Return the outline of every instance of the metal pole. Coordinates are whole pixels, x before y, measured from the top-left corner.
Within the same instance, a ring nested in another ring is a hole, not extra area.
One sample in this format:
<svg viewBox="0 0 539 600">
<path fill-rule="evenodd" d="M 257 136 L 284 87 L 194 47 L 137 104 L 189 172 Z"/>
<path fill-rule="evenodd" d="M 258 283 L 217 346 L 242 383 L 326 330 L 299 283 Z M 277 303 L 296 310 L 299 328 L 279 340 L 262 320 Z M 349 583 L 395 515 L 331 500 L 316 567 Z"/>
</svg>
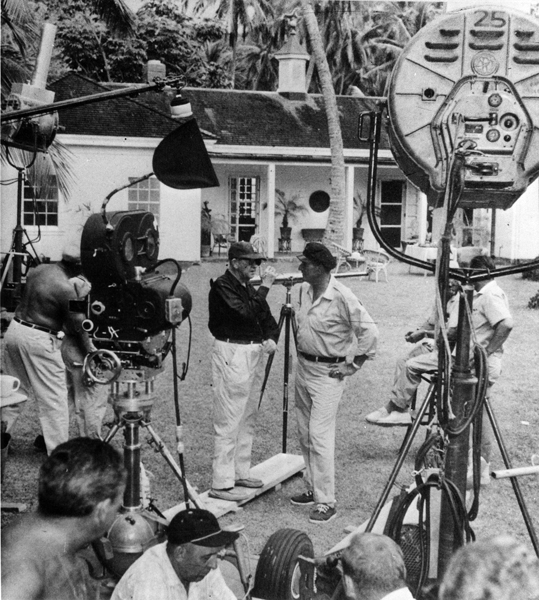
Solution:
<svg viewBox="0 0 539 600">
<path fill-rule="evenodd" d="M 17 207 L 17 220 L 13 235 L 13 249 L 15 253 L 13 257 L 13 281 L 16 285 L 21 283 L 22 274 L 23 246 L 23 240 L 22 213 L 24 182 L 24 169 L 19 167 L 18 172 Z"/>
<path fill-rule="evenodd" d="M 451 399 L 451 410 L 454 416 L 451 420 L 457 424 L 467 418 L 466 409 L 473 405 L 473 400 L 477 379 L 472 376 L 470 369 L 470 354 L 471 324 L 468 319 L 465 298 L 462 298 L 459 307 L 459 317 L 457 337 L 457 346 L 452 378 L 453 384 L 453 391 Z M 458 435 L 450 437 L 446 453 L 444 470 L 446 478 L 453 482 L 458 489 L 464 505 L 465 500 L 469 441 L 469 426 Z M 442 576 L 452 555 L 458 546 L 458 540 L 462 539 L 463 532 L 456 529 L 449 499 L 443 494 L 441 502 L 440 531 L 438 561 L 438 577 Z M 473 300 L 473 290 L 472 286 L 466 286 L 464 293 L 471 308 Z M 439 351 L 439 373 L 443 372 L 444 353 Z"/>
</svg>

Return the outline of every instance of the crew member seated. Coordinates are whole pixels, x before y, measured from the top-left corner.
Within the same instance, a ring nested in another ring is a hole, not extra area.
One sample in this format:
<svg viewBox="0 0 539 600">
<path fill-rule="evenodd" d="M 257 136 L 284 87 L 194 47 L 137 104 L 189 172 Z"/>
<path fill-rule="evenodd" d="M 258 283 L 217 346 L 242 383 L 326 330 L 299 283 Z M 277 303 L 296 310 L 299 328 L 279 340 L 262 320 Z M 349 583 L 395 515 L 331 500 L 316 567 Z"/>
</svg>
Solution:
<svg viewBox="0 0 539 600">
<path fill-rule="evenodd" d="M 411 425 L 411 417 L 409 411 L 409 407 L 416 392 L 421 382 L 421 376 L 426 373 L 435 373 L 438 368 L 438 354 L 434 339 L 436 323 L 436 311 L 434 306 L 428 319 L 414 331 L 409 332 L 404 336 L 407 342 L 416 344 L 406 357 L 398 360 L 395 367 L 394 380 L 389 403 L 366 416 L 367 422 L 381 426 L 403 426 Z M 448 299 L 446 310 L 448 334 L 450 338 L 455 336 L 458 322 L 459 291 L 460 286 L 457 280 L 450 280 L 448 284 Z"/>
<path fill-rule="evenodd" d="M 187 509 L 174 516 L 167 530 L 167 541 L 150 548 L 127 570 L 116 587 L 111 600 L 183 600 L 187 598 L 200 599 L 236 600 L 236 596 L 227 586 L 219 569 L 219 560 L 223 558 L 226 547 L 234 542 L 240 533 L 221 530 L 216 518 L 210 511 L 199 509 Z"/>
</svg>

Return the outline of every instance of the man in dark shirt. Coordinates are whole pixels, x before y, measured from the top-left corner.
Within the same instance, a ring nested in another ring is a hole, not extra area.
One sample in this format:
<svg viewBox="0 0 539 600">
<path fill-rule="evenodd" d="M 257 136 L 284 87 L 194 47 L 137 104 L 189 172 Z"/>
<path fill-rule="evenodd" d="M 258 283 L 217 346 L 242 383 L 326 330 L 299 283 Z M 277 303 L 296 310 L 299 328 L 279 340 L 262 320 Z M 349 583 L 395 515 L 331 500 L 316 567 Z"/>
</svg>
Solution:
<svg viewBox="0 0 539 600">
<path fill-rule="evenodd" d="M 227 271 L 212 284 L 209 295 L 209 330 L 215 338 L 212 355 L 212 372 L 214 392 L 214 424 L 215 440 L 211 497 L 240 502 L 249 494 L 233 487 L 255 488 L 262 487 L 263 481 L 250 477 L 250 459 L 257 408 L 257 396 L 252 393 L 262 374 L 261 368 L 264 354 L 275 352 L 278 335 L 278 327 L 266 301 L 267 294 L 276 277 L 276 270 L 268 266 L 262 276 L 262 284 L 257 290 L 249 283 L 264 258 L 247 242 L 232 243 L 229 250 L 229 265 Z"/>
</svg>

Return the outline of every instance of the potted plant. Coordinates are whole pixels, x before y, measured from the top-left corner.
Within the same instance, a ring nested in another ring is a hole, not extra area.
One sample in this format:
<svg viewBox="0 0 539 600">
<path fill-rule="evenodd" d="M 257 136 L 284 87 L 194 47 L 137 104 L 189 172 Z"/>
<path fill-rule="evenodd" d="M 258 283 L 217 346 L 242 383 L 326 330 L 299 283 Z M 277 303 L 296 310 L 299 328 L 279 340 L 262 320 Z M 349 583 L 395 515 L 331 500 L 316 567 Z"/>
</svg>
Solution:
<svg viewBox="0 0 539 600">
<path fill-rule="evenodd" d="M 211 244 L 212 226 L 211 209 L 209 209 L 207 200 L 205 201 L 201 210 L 201 257 L 209 257 L 211 252 Z"/>
<path fill-rule="evenodd" d="M 296 194 L 290 198 L 287 198 L 285 193 L 282 190 L 276 189 L 275 216 L 278 217 L 282 217 L 280 232 L 283 240 L 291 240 L 291 228 L 289 225 L 289 221 L 295 221 L 298 216 L 307 212 L 307 208 L 298 201 L 300 194 Z M 267 202 L 262 206 L 265 210 L 267 207 Z"/>
</svg>

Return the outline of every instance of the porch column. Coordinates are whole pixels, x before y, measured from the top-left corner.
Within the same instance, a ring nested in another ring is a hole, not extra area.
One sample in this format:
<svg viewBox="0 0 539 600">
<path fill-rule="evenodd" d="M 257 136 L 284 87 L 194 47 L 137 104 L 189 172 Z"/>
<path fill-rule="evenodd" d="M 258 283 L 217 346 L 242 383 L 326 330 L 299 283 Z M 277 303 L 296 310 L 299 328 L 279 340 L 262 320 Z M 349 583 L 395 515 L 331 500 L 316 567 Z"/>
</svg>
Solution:
<svg viewBox="0 0 539 600">
<path fill-rule="evenodd" d="M 346 166 L 346 195 L 344 215 L 344 235 L 343 244 L 345 248 L 350 250 L 352 247 L 352 238 L 353 216 L 354 202 L 355 170 L 355 166 Z"/>
<path fill-rule="evenodd" d="M 267 213 L 268 217 L 267 232 L 267 250 L 268 258 L 274 258 L 275 250 L 275 192 L 276 170 L 275 163 L 269 163 L 267 169 Z"/>
<path fill-rule="evenodd" d="M 425 243 L 427 231 L 427 198 L 425 194 L 419 191 L 417 192 L 418 202 L 417 216 L 418 220 L 418 243 Z"/>
</svg>

